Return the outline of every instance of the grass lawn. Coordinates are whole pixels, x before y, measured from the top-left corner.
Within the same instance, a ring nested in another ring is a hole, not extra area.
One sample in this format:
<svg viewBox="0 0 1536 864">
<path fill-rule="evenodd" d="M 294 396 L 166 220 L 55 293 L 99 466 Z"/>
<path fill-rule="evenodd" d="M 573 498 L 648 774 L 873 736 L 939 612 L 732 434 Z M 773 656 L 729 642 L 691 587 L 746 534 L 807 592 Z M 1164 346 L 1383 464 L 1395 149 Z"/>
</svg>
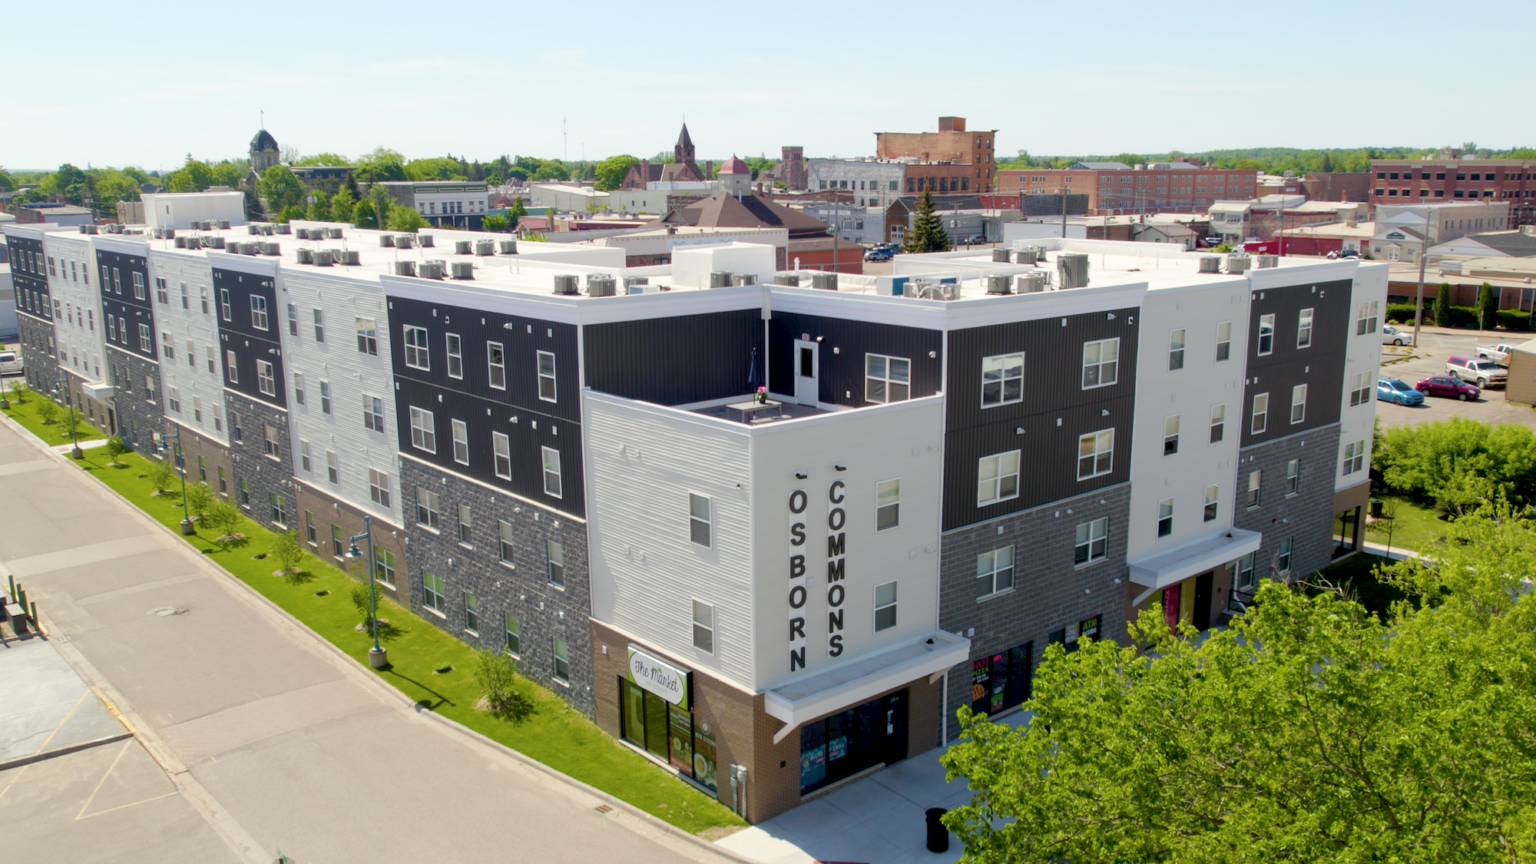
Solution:
<svg viewBox="0 0 1536 864">
<path fill-rule="evenodd" d="M 1358 553 L 1327 567 L 1310 579 L 1321 579 L 1343 587 L 1352 598 L 1384 620 L 1391 604 L 1408 596 L 1395 586 L 1382 582 L 1377 573 L 1378 567 L 1390 567 L 1392 563 L 1389 558 L 1362 553 Z"/>
<path fill-rule="evenodd" d="M 382 600 L 379 614 L 397 631 L 385 644 L 392 665 L 375 673 L 426 709 L 450 718 L 536 760 L 692 833 L 713 827 L 745 825 L 730 809 L 620 744 L 554 694 L 525 679 L 518 680 L 525 693 L 531 694 L 537 707 L 529 718 L 519 722 L 500 720 L 474 708 L 481 694 L 474 677 L 475 650 L 390 600 Z M 238 531 L 248 538 L 227 548 L 195 534 L 185 540 L 366 667 L 370 636 L 354 629 L 363 619 L 351 601 L 351 590 L 361 582 L 326 561 L 307 554 L 296 577 L 273 576 L 278 566 L 272 558 L 255 558 L 271 549 L 275 534 L 248 519 Z M 105 450 L 89 449 L 80 465 L 173 531 L 182 519 L 179 491 L 156 497 L 146 477 L 146 459 L 132 452 L 123 456 L 124 467 L 108 467 Z M 26 424 L 26 405 L 17 419 Z"/>
<path fill-rule="evenodd" d="M 1435 543 L 1446 536 L 1446 522 L 1439 518 L 1439 512 L 1433 508 L 1417 504 L 1404 497 L 1391 494 L 1380 496 L 1384 503 L 1384 512 L 1392 512 L 1392 508 L 1396 506 L 1395 517 L 1390 524 L 1390 544 L 1392 549 L 1405 549 L 1422 552 L 1430 550 Z M 1384 521 L 1367 524 L 1367 539 L 1385 545 L 1389 542 L 1388 523 Z"/>
<path fill-rule="evenodd" d="M 6 395 L 11 407 L 3 412 L 50 446 L 70 443 L 71 437 L 65 406 L 59 404 L 54 424 L 44 424 L 37 410 L 43 401 L 53 401 L 47 397 L 28 390 L 21 394 L 23 401 L 18 402 L 15 394 L 10 391 L 10 383 L 18 379 L 10 379 L 3 382 L 6 389 Z M 81 416 L 76 425 L 76 433 L 80 442 L 104 437 L 103 433 L 91 426 Z"/>
</svg>

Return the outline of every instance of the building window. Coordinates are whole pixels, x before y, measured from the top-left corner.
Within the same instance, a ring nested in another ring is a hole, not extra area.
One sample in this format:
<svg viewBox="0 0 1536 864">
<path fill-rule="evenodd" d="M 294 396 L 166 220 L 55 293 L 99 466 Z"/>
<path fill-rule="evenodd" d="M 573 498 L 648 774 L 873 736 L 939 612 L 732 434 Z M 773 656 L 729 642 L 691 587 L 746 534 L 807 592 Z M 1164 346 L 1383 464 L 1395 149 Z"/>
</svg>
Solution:
<svg viewBox="0 0 1536 864">
<path fill-rule="evenodd" d="M 471 545 L 472 539 L 472 525 L 471 510 L 469 505 L 461 503 L 457 507 L 457 534 L 459 542 L 465 545 Z"/>
<path fill-rule="evenodd" d="M 196 369 L 195 343 L 189 339 L 186 343 L 186 354 L 189 367 Z"/>
<path fill-rule="evenodd" d="M 897 581 L 892 581 L 875 586 L 875 631 L 878 632 L 896 627 L 897 621 Z"/>
<path fill-rule="evenodd" d="M 329 382 L 323 380 L 319 382 L 319 389 L 322 413 L 327 415 L 331 414 L 331 394 Z"/>
<path fill-rule="evenodd" d="M 438 526 L 439 516 L 437 494 L 419 485 L 416 491 L 416 519 L 418 524 L 436 530 Z"/>
<path fill-rule="evenodd" d="M 1373 371 L 1361 371 L 1353 374 L 1351 378 L 1350 397 L 1350 403 L 1351 407 L 1367 404 L 1371 398 L 1371 382 L 1377 379 L 1377 374 Z"/>
<path fill-rule="evenodd" d="M 1273 347 L 1276 314 L 1271 313 L 1260 317 L 1257 350 L 1257 356 L 1266 356 L 1272 353 Z"/>
<path fill-rule="evenodd" d="M 244 506 L 249 506 L 250 502 L 250 491 L 248 478 L 240 478 L 238 483 L 240 503 Z"/>
<path fill-rule="evenodd" d="M 1363 439 L 1359 441 L 1350 443 L 1345 445 L 1343 464 L 1343 474 L 1347 476 L 1362 471 L 1364 467 L 1364 456 L 1366 452 L 1366 443 Z"/>
<path fill-rule="evenodd" d="M 284 496 L 276 493 L 269 493 L 271 509 L 271 521 L 279 525 L 286 525 L 287 519 L 286 501 Z"/>
<path fill-rule="evenodd" d="M 1293 538 L 1288 537 L 1281 540 L 1278 553 L 1276 559 L 1276 568 L 1280 576 L 1288 576 L 1290 572 L 1291 568 L 1293 545 Z"/>
<path fill-rule="evenodd" d="M 1159 538 L 1168 536 L 1172 533 L 1173 525 L 1174 498 L 1168 498 L 1158 501 L 1158 511 L 1157 534 Z"/>
<path fill-rule="evenodd" d="M 1164 445 L 1163 456 L 1177 454 L 1179 445 L 1180 415 L 1173 415 L 1165 418 Z"/>
<path fill-rule="evenodd" d="M 286 313 L 288 324 L 288 329 L 291 336 L 298 337 L 299 333 L 299 326 L 297 306 L 293 303 L 286 303 Z M 183 301 L 184 309 L 186 304 L 185 289 L 185 285 L 183 285 Z"/>
<path fill-rule="evenodd" d="M 692 602 L 693 622 L 693 643 L 695 647 L 709 653 L 714 653 L 714 606 L 695 600 Z"/>
<path fill-rule="evenodd" d="M 899 523 L 900 489 L 900 478 L 877 482 L 876 487 L 876 521 L 877 531 L 897 527 Z"/>
<path fill-rule="evenodd" d="M 152 354 L 153 350 L 150 327 L 146 324 L 138 324 L 140 348 L 142 352 Z"/>
<path fill-rule="evenodd" d="M 447 372 L 450 378 L 463 379 L 462 354 L 462 344 L 459 334 L 446 334 Z"/>
<path fill-rule="evenodd" d="M 1261 492 L 1262 470 L 1256 470 L 1250 472 L 1248 476 L 1248 483 L 1246 501 L 1246 506 L 1251 509 L 1259 506 L 1261 502 Z"/>
<path fill-rule="evenodd" d="M 394 554 L 375 545 L 374 549 L 375 563 L 375 579 L 391 587 L 395 586 Z"/>
<path fill-rule="evenodd" d="M 903 401 L 910 397 L 910 360 L 874 354 L 866 354 L 866 401 L 877 403 L 885 403 Z"/>
<path fill-rule="evenodd" d="M 510 613 L 505 613 L 504 620 L 505 646 L 507 653 L 517 657 L 520 653 L 520 623 L 517 617 Z"/>
<path fill-rule="evenodd" d="M 303 405 L 305 401 L 304 378 L 302 374 L 296 372 L 292 374 L 293 382 L 293 397 L 296 405 Z"/>
<path fill-rule="evenodd" d="M 218 479 L 219 490 L 220 494 L 227 494 L 227 479 L 224 467 L 219 466 L 216 468 Z"/>
<path fill-rule="evenodd" d="M 547 539 L 546 544 L 547 568 L 549 582 L 553 585 L 564 587 L 563 575 L 564 571 L 563 546 L 559 542 Z"/>
<path fill-rule="evenodd" d="M 556 358 L 552 352 L 538 351 L 537 356 L 539 398 L 544 401 L 556 402 L 557 397 Z M 491 364 L 493 380 L 502 375 L 501 366 L 502 359 L 500 345 L 492 345 Z"/>
<path fill-rule="evenodd" d="M 313 310 L 313 326 L 314 340 L 318 343 L 323 343 L 325 340 L 325 334 L 324 315 L 323 310 L 317 308 Z"/>
<path fill-rule="evenodd" d="M 712 499 L 706 496 L 690 493 L 689 497 L 690 517 L 690 538 L 692 543 L 705 547 L 711 547 L 712 512 L 711 511 Z"/>
<path fill-rule="evenodd" d="M 1379 300 L 1360 303 L 1357 312 L 1357 335 L 1365 335 L 1377 331 L 1379 312 Z"/>
<path fill-rule="evenodd" d="M 258 376 L 258 388 L 261 393 L 268 396 L 275 396 L 275 380 L 273 363 L 262 360 L 256 360 Z"/>
<path fill-rule="evenodd" d="M 423 605 L 428 608 L 441 614 L 444 612 L 445 587 L 442 578 L 424 570 L 422 575 L 423 587 Z"/>
<path fill-rule="evenodd" d="M 1082 384 L 1083 389 L 1110 385 L 1118 382 L 1118 360 L 1119 338 L 1084 343 L 1083 357 Z"/>
<path fill-rule="evenodd" d="M 1297 494 L 1299 490 L 1299 483 L 1300 459 L 1292 459 L 1287 462 L 1286 471 L 1286 490 L 1285 494 L 1289 496 Z"/>
<path fill-rule="evenodd" d="M 1170 332 L 1169 346 L 1168 369 L 1172 371 L 1180 370 L 1184 367 L 1185 344 L 1185 329 L 1178 329 Z"/>
<path fill-rule="evenodd" d="M 220 300 L 220 313 L 222 320 L 227 322 L 232 321 L 232 308 L 230 292 L 227 288 L 219 288 Z"/>
<path fill-rule="evenodd" d="M 514 538 L 512 524 L 504 520 L 498 520 L 498 531 L 500 562 L 509 565 L 514 565 Z"/>
<path fill-rule="evenodd" d="M 435 429 L 433 413 L 412 406 L 409 410 L 410 415 L 412 447 L 431 453 L 436 453 L 435 436 Z"/>
<path fill-rule="evenodd" d="M 167 331 L 162 331 L 161 337 L 162 345 L 162 353 L 165 358 L 173 360 L 175 356 L 174 351 L 174 339 L 171 333 Z"/>
<path fill-rule="evenodd" d="M 554 677 L 557 681 L 569 684 L 569 651 L 567 641 L 558 637 L 553 637 Z"/>
<path fill-rule="evenodd" d="M 215 348 L 211 345 L 205 347 L 205 354 L 207 366 L 209 374 L 217 374 Z"/>
<path fill-rule="evenodd" d="M 1267 418 L 1268 396 L 1267 392 L 1254 395 L 1250 427 L 1250 433 L 1256 435 L 1265 432 L 1267 428 Z"/>
<path fill-rule="evenodd" d="M 473 593 L 465 592 L 464 596 L 465 612 L 465 631 L 478 636 L 478 598 Z"/>
<path fill-rule="evenodd" d="M 301 470 L 307 473 L 312 472 L 312 464 L 310 446 L 308 441 L 300 439 L 300 458 Z"/>
<path fill-rule="evenodd" d="M 1224 436 L 1224 428 L 1225 404 L 1212 406 L 1210 418 L 1210 443 L 1216 443 L 1222 441 Z"/>
<path fill-rule="evenodd" d="M 1079 441 L 1078 470 L 1078 479 L 1083 480 L 1108 474 L 1112 471 L 1112 460 L 1114 441 L 1114 429 L 1109 429 L 1080 436 Z"/>
<path fill-rule="evenodd" d="M 404 325 L 404 352 L 406 366 L 412 368 L 426 371 L 430 371 L 429 350 L 429 335 L 427 329 L 408 325 Z"/>
<path fill-rule="evenodd" d="M 277 427 L 269 424 L 264 424 L 264 443 L 265 455 L 275 458 L 279 458 L 279 452 L 278 431 Z"/>
<path fill-rule="evenodd" d="M 499 433 L 492 433 L 493 443 L 494 468 L 495 474 L 498 478 L 511 480 L 510 443 L 509 435 Z"/>
<path fill-rule="evenodd" d="M 238 442 L 243 441 L 242 430 L 238 412 L 230 412 L 230 419 L 231 434 L 233 439 Z"/>
<path fill-rule="evenodd" d="M 1254 587 L 1254 553 L 1250 553 L 1240 558 L 1237 565 L 1237 573 L 1235 579 L 1237 589 L 1248 591 Z"/>
<path fill-rule="evenodd" d="M 345 548 L 343 534 L 340 526 L 336 524 L 332 523 L 331 528 L 331 537 L 332 541 L 333 557 L 341 560 L 344 556 Z"/>
<path fill-rule="evenodd" d="M 1290 415 L 1290 424 L 1305 422 L 1305 407 L 1308 384 L 1301 384 L 1293 387 L 1293 391 Z"/>
<path fill-rule="evenodd" d="M 316 525 L 313 512 L 306 510 L 304 511 L 305 523 L 305 533 L 307 542 L 312 546 L 317 544 L 317 534 Z"/>
<path fill-rule="evenodd" d="M 558 498 L 562 496 L 562 489 L 560 455 L 558 450 L 548 447 L 541 447 L 543 465 L 545 494 Z"/>
<path fill-rule="evenodd" d="M 137 272 L 132 272 L 133 293 L 136 299 L 142 300 L 146 299 L 145 284 L 145 279 L 144 274 Z M 113 271 L 114 278 L 116 282 L 118 271 L 115 267 Z"/>
<path fill-rule="evenodd" d="M 175 413 L 181 413 L 181 408 L 179 398 L 179 389 L 171 386 L 168 390 L 168 395 L 170 410 Z"/>
<path fill-rule="evenodd" d="M 1213 521 L 1217 518 L 1218 512 L 1219 487 L 1215 485 L 1206 486 L 1205 493 L 1205 499 L 1203 521 L 1208 522 Z"/>
<path fill-rule="evenodd" d="M 382 434 L 385 430 L 383 420 L 382 401 L 381 397 L 374 397 L 368 394 L 363 394 L 362 399 L 364 411 L 365 428 Z"/>
<path fill-rule="evenodd" d="M 1300 311 L 1298 321 L 1297 349 L 1310 347 L 1312 340 L 1314 310 L 1309 308 Z"/>
<path fill-rule="evenodd" d="M 467 425 L 464 421 L 453 419 L 451 423 L 451 431 L 453 443 L 453 457 L 456 464 L 469 465 L 469 459 Z"/>
<path fill-rule="evenodd" d="M 327 450 L 326 453 L 328 482 L 339 486 L 339 466 L 338 457 L 336 451 Z"/>
<path fill-rule="evenodd" d="M 375 319 L 356 318 L 357 346 L 359 352 L 367 355 L 376 356 L 378 351 L 376 323 Z"/>
<path fill-rule="evenodd" d="M 984 358 L 982 362 L 982 404 L 983 408 L 1022 402 L 1022 385 L 1024 370 L 1024 355 L 1021 353 Z"/>
<path fill-rule="evenodd" d="M 369 471 L 370 493 L 371 500 L 382 507 L 389 508 L 391 503 L 390 496 L 390 484 L 389 477 L 386 473 L 370 468 Z"/>
<path fill-rule="evenodd" d="M 1019 472 L 1021 451 L 1017 450 L 981 458 L 978 464 L 978 506 L 983 506 L 1018 497 L 1019 492 Z"/>
<path fill-rule="evenodd" d="M 252 295 L 250 299 L 251 315 L 251 322 L 254 329 L 265 331 L 269 330 L 268 323 L 267 299 L 258 295 Z"/>
<path fill-rule="evenodd" d="M 977 555 L 976 568 L 976 597 L 980 599 L 1012 588 L 1014 580 L 1014 547 L 1011 545 Z"/>
</svg>

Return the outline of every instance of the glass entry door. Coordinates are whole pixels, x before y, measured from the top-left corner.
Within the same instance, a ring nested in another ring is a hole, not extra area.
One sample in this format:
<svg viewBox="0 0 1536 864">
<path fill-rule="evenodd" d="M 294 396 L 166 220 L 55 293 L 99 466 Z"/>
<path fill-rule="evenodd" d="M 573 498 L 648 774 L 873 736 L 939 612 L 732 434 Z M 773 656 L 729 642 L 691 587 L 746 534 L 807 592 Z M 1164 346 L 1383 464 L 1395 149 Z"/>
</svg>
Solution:
<svg viewBox="0 0 1536 864">
<path fill-rule="evenodd" d="M 875 765 L 893 763 L 907 756 L 907 690 L 902 690 L 801 726 L 801 795 L 805 794 L 851 776 Z"/>
</svg>

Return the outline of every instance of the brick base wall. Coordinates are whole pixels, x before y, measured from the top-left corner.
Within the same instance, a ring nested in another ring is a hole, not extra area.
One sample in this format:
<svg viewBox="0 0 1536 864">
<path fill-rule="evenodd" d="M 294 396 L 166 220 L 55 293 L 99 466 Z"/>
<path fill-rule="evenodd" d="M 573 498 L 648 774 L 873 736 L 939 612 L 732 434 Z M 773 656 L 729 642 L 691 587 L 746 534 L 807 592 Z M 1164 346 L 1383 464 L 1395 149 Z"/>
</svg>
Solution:
<svg viewBox="0 0 1536 864">
<path fill-rule="evenodd" d="M 152 432 L 164 430 L 165 421 L 158 364 L 136 355 L 108 346 L 107 359 L 112 371 L 111 379 L 116 390 L 113 400 L 117 421 L 117 433 L 130 448 L 141 453 L 148 453 L 153 447 Z M 153 398 L 147 395 L 145 385 L 146 376 L 154 385 L 147 391 L 153 394 Z M 190 405 L 184 409 L 190 411 Z"/>
<path fill-rule="evenodd" d="M 363 533 L 365 513 L 344 501 L 306 484 L 295 481 L 298 515 L 293 527 L 299 532 L 299 539 L 319 557 L 332 560 L 356 578 L 363 579 L 362 567 L 352 567 L 346 560 L 337 558 L 334 548 L 332 526 L 339 528 L 344 554 L 349 538 Z M 372 523 L 373 545 L 393 555 L 393 585 L 381 581 L 380 585 L 390 597 L 409 607 L 406 576 L 409 571 L 406 554 L 405 531 L 374 516 Z M 309 538 L 307 515 L 314 519 L 314 539 Z M 367 553 L 359 540 L 360 551 Z"/>
<path fill-rule="evenodd" d="M 26 380 L 30 389 L 40 393 L 47 393 L 54 387 L 59 385 L 61 377 L 57 364 L 56 356 L 50 346 L 53 330 L 52 324 L 23 314 L 18 314 L 18 340 L 21 345 Z"/>
<path fill-rule="evenodd" d="M 232 440 L 230 447 L 232 467 L 230 495 L 255 521 L 266 526 L 276 527 L 272 521 L 271 494 L 284 496 L 288 521 L 284 527 L 294 530 L 299 522 L 287 412 L 226 389 L 225 398 Z M 271 424 L 277 431 L 276 455 L 266 455 L 264 428 Z M 249 482 L 249 504 L 241 500 L 240 480 Z M 238 415 L 241 440 L 234 440 L 234 418 Z"/>
<path fill-rule="evenodd" d="M 1283 538 L 1294 538 L 1289 578 L 1299 579 L 1327 565 L 1331 559 L 1335 472 L 1339 471 L 1339 427 L 1335 424 L 1242 449 L 1237 468 L 1236 512 L 1234 526 L 1263 533 L 1262 543 L 1255 557 L 1255 579 L 1269 578 Z M 1260 506 L 1245 508 L 1249 473 L 1255 470 L 1262 470 Z M 1300 459 L 1300 475 L 1296 494 L 1285 492 L 1287 462 Z"/>
</svg>

